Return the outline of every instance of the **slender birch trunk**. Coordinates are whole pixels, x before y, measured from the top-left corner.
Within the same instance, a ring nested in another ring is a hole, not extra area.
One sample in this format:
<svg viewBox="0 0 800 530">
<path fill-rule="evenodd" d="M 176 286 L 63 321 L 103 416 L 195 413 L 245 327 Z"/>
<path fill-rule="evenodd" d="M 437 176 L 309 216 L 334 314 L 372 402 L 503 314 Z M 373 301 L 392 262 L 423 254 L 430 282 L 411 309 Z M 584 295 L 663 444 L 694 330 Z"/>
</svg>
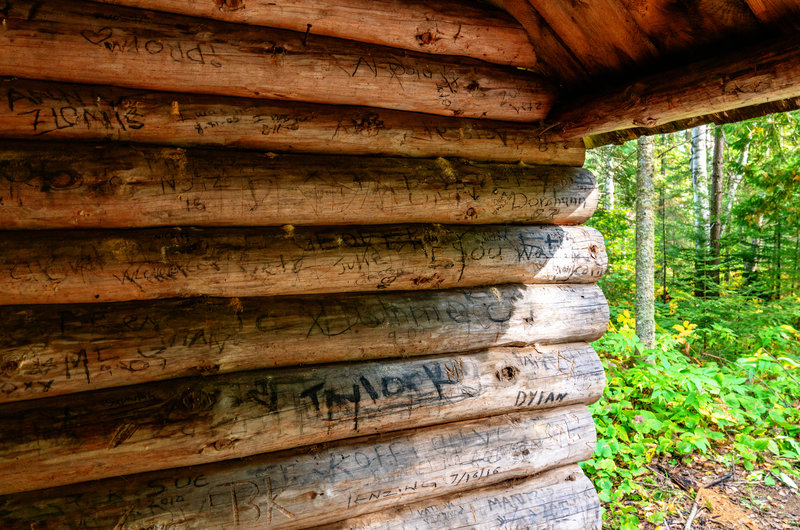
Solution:
<svg viewBox="0 0 800 530">
<path fill-rule="evenodd" d="M 722 226 L 721 222 L 722 200 L 722 189 L 724 158 L 724 148 L 725 140 L 723 127 L 718 125 L 715 129 L 713 164 L 711 184 L 710 209 L 710 232 L 709 236 L 710 246 L 710 281 L 713 285 L 708 293 L 718 297 L 720 284 L 721 248 L 721 240 Z"/>
<path fill-rule="evenodd" d="M 695 243 L 695 294 L 702 297 L 706 295 L 707 288 L 705 264 L 705 258 L 707 251 L 707 191 L 707 183 L 708 177 L 707 173 L 706 134 L 706 125 L 695 127 L 692 131 L 692 142 L 691 167 L 694 213 Z"/>
<path fill-rule="evenodd" d="M 636 331 L 641 341 L 646 348 L 653 348 L 655 339 L 654 308 L 654 238 L 655 230 L 654 207 L 655 198 L 654 183 L 654 140 L 652 136 L 639 137 L 638 145 L 637 195 L 636 214 Z"/>
</svg>

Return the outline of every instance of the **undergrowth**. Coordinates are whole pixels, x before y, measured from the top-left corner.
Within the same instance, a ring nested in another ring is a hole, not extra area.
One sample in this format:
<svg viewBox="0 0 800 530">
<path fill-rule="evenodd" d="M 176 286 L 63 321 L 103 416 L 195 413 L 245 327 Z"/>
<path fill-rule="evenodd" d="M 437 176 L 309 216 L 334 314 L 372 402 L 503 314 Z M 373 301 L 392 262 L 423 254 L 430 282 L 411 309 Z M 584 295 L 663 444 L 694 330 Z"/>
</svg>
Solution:
<svg viewBox="0 0 800 530">
<path fill-rule="evenodd" d="M 729 465 L 738 463 L 751 473 L 750 480 L 760 480 L 771 486 L 779 480 L 796 491 L 800 470 L 800 332 L 796 328 L 800 311 L 800 300 L 788 299 L 768 303 L 735 295 L 703 300 L 687 295 L 658 306 L 656 347 L 645 351 L 635 333 L 635 324 L 629 309 L 612 306 L 612 320 L 606 335 L 594 344 L 606 369 L 607 387 L 603 398 L 592 407 L 599 437 L 594 457 L 582 466 L 595 484 L 605 508 L 604 517 L 606 528 L 638 528 L 646 521 L 657 526 L 675 509 L 673 494 L 659 490 L 648 464 L 656 457 L 674 464 L 699 456 Z"/>
</svg>

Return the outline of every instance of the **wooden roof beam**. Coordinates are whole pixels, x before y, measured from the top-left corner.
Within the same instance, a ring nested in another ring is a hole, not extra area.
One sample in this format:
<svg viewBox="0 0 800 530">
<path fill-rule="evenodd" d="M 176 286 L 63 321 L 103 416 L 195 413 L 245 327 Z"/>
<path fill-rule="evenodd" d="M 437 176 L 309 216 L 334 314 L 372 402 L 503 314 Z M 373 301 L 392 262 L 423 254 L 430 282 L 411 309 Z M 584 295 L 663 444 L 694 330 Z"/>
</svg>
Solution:
<svg viewBox="0 0 800 530">
<path fill-rule="evenodd" d="M 205 2 L 195 2 L 183 0 L 96 0 L 106 3 L 214 19 L 222 21 L 298 31 L 310 35 L 335 37 L 426 53 L 467 56 L 489 62 L 530 68 L 536 64 L 536 56 L 523 28 L 503 11 L 486 6 L 475 6 L 452 0 L 257 0 L 216 0 Z"/>
<path fill-rule="evenodd" d="M 760 46 L 697 62 L 689 65 L 648 76 L 634 83 L 622 85 L 599 95 L 591 95 L 558 105 L 547 118 L 550 132 L 563 139 L 577 139 L 637 128 L 636 136 L 655 133 L 666 124 L 706 115 L 713 115 L 747 107 L 761 106 L 764 114 L 775 112 L 773 102 L 800 97 L 800 41 L 793 36 L 772 41 Z"/>
</svg>

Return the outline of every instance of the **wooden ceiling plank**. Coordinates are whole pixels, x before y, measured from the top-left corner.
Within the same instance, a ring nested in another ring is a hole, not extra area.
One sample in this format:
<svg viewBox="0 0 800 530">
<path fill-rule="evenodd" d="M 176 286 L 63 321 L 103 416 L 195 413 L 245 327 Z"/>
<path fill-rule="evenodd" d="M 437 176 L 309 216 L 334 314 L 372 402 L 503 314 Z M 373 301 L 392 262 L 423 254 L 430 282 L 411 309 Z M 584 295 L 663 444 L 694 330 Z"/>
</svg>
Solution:
<svg viewBox="0 0 800 530">
<path fill-rule="evenodd" d="M 504 9 L 514 17 L 524 28 L 533 46 L 537 56 L 537 64 L 534 70 L 545 75 L 549 78 L 573 85 L 588 79 L 589 75 L 583 66 L 553 30 L 527 0 L 493 0 L 493 3 Z"/>
<path fill-rule="evenodd" d="M 635 84 L 626 84 L 597 96 L 590 95 L 553 111 L 547 120 L 554 133 L 559 131 L 562 138 L 578 138 L 638 127 L 649 129 L 671 122 L 800 96 L 800 42 L 794 36 L 778 39 L 757 47 L 753 47 L 645 77 Z"/>
<path fill-rule="evenodd" d="M 761 23 L 768 26 L 776 26 L 786 30 L 800 30 L 800 1 L 796 0 L 745 0 L 750 10 Z"/>
<path fill-rule="evenodd" d="M 202 2 L 187 0 L 96 0 L 107 3 L 214 19 L 229 22 L 271 27 L 308 33 L 311 38 L 318 35 L 342 38 L 415 51 L 438 54 L 467 56 L 493 63 L 532 68 L 536 62 L 536 56 L 523 28 L 504 12 L 485 6 L 478 7 L 451 0 L 254 0 L 217 0 Z"/>
<path fill-rule="evenodd" d="M 530 3 L 593 75 L 601 75 L 614 71 L 625 70 L 638 63 L 655 57 L 657 50 L 642 32 L 638 30 L 635 23 L 627 12 L 614 0 L 594 0 L 590 2 L 573 2 L 569 0 L 535 0 Z"/>
</svg>

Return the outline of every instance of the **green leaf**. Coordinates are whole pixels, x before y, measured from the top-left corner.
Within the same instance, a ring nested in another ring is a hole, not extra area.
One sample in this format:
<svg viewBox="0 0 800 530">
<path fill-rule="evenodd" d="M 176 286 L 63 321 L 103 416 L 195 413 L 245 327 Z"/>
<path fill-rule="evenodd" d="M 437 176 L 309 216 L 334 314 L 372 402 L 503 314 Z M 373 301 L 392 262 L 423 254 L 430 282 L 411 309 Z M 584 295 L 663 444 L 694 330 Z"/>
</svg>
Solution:
<svg viewBox="0 0 800 530">
<path fill-rule="evenodd" d="M 798 489 L 798 486 L 796 482 L 784 472 L 780 472 L 779 477 L 784 484 L 793 489 Z"/>
</svg>

